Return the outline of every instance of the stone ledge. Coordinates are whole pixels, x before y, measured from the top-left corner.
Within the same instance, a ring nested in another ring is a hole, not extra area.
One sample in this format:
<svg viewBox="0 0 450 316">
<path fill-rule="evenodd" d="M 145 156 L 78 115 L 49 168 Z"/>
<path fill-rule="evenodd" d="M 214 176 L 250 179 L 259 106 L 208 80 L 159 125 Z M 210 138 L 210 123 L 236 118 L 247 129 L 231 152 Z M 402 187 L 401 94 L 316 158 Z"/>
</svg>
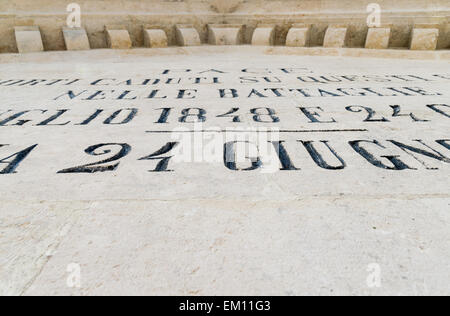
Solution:
<svg viewBox="0 0 450 316">
<path fill-rule="evenodd" d="M 371 49 L 308 47 L 287 47 L 277 46 L 273 47 L 242 45 L 238 46 L 218 46 L 204 45 L 195 47 L 177 47 L 146 49 L 147 48 L 137 48 L 125 50 L 115 50 L 93 49 L 86 51 L 50 51 L 37 53 L 23 54 L 0 54 L 0 63 L 20 63 L 32 61 L 46 61 L 51 60 L 55 62 L 64 62 L 71 58 L 78 56 L 81 58 L 85 57 L 91 60 L 110 60 L 114 61 L 120 58 L 137 58 L 141 57 L 145 58 L 153 56 L 182 55 L 203 54 L 207 55 L 214 54 L 222 54 L 239 52 L 262 53 L 273 55 L 324 56 L 347 57 L 372 58 L 383 59 L 387 58 L 394 59 L 429 60 L 450 60 L 450 51 L 414 51 L 403 49 L 395 49 L 383 50 Z"/>
<path fill-rule="evenodd" d="M 383 25 L 379 28 L 373 28 L 369 29 L 353 25 L 339 24 L 321 25 L 311 24 L 269 25 L 261 24 L 255 27 L 250 25 L 232 24 L 223 24 L 193 25 L 189 24 L 161 25 L 144 24 L 139 28 L 123 25 L 106 25 L 100 33 L 88 33 L 83 29 L 71 30 L 65 27 L 57 30 L 53 33 L 46 32 L 44 37 L 46 49 L 51 51 L 52 41 L 58 38 L 59 34 L 63 35 L 64 46 L 60 49 L 74 50 L 88 49 L 91 43 L 93 48 L 107 48 L 124 49 L 131 48 L 133 43 L 135 47 L 166 47 L 170 45 L 187 46 L 198 46 L 207 42 L 212 45 L 226 45 L 249 44 L 265 46 L 284 45 L 291 47 L 322 47 L 339 48 L 343 47 L 377 49 L 398 48 L 394 44 L 407 34 L 409 44 L 407 49 L 418 50 L 435 50 L 444 45 L 449 39 L 450 25 L 418 24 L 414 27 L 407 27 L 399 30 L 400 25 Z M 33 51 L 41 51 L 45 49 L 40 44 L 39 27 L 25 27 L 24 31 L 34 31 L 27 35 L 33 37 L 33 48 L 27 48 Z M 365 40 L 361 46 L 352 46 L 355 37 Z M 99 40 L 101 37 L 105 43 L 105 47 L 92 44 Z M 26 41 L 22 40 L 17 46 L 21 46 L 21 52 L 27 51 L 23 46 Z M 208 29 L 207 34 L 199 30 Z"/>
<path fill-rule="evenodd" d="M 400 59 L 423 60 L 450 60 L 450 51 L 413 51 L 405 49 L 376 49 L 354 48 L 332 48 L 314 47 L 306 48 L 294 47 L 274 47 L 265 51 L 269 54 L 280 54 L 306 56 L 325 56 L 348 57 L 370 58 L 389 59 Z"/>
</svg>

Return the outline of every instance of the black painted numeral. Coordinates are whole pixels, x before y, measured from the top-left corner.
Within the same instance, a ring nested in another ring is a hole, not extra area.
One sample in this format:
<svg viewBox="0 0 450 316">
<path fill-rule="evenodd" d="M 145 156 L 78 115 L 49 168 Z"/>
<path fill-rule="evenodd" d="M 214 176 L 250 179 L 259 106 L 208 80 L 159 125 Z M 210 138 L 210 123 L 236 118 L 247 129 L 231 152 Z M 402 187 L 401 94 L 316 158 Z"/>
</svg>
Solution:
<svg viewBox="0 0 450 316">
<path fill-rule="evenodd" d="M 364 122 L 389 122 L 389 120 L 384 117 L 376 118 L 375 118 L 377 114 L 376 111 L 369 107 L 362 106 L 356 105 L 358 106 L 350 106 L 346 107 L 346 110 L 355 113 L 359 113 L 365 111 L 367 114 L 367 116 Z"/>
<path fill-rule="evenodd" d="M 206 116 L 205 116 L 207 112 L 203 109 L 199 108 L 188 108 L 183 110 L 182 111 L 182 115 L 179 119 L 180 124 L 181 123 L 193 123 L 206 122 Z M 192 113 L 195 112 L 197 113 Z"/>
<path fill-rule="evenodd" d="M 60 174 L 71 173 L 92 173 L 101 172 L 112 171 L 116 170 L 120 163 L 118 162 L 114 164 L 106 165 L 102 165 L 116 161 L 128 155 L 131 150 L 131 146 L 127 144 L 123 143 L 109 143 L 105 144 L 100 144 L 88 147 L 85 151 L 88 155 L 97 156 L 105 155 L 111 153 L 111 149 L 97 150 L 103 147 L 117 147 L 121 149 L 112 157 L 98 162 L 66 169 L 57 172 Z"/>
<path fill-rule="evenodd" d="M 232 122 L 237 123 L 241 122 L 240 117 L 239 115 L 232 115 L 239 111 L 239 108 L 233 108 L 225 114 L 219 115 L 216 117 L 222 118 L 227 117 L 231 117 L 233 118 Z"/>
<path fill-rule="evenodd" d="M 161 124 L 166 124 L 168 123 L 168 119 L 171 112 L 172 108 L 159 108 L 154 110 L 160 110 L 162 111 L 160 116 L 157 122 L 154 123 Z"/>
<path fill-rule="evenodd" d="M 34 145 L 29 147 L 21 151 L 2 159 L 0 159 L 0 165 L 2 164 L 6 164 L 8 165 L 4 168 L 0 170 L 0 174 L 13 174 L 17 172 L 15 171 L 21 162 L 30 154 L 32 150 L 38 146 L 37 144 Z M 4 145 L 0 144 L 0 148 L 8 145 Z"/>
<path fill-rule="evenodd" d="M 254 114 L 253 118 L 255 122 L 266 123 L 276 123 L 280 122 L 280 120 L 278 116 L 276 116 L 276 112 L 274 109 L 268 108 L 254 108 L 256 109 L 251 109 L 251 114 Z M 266 119 L 263 118 L 266 117 Z"/>
<path fill-rule="evenodd" d="M 177 142 L 169 142 L 153 154 L 143 157 L 137 160 L 160 160 L 154 170 L 149 170 L 149 172 L 173 172 L 173 170 L 168 170 L 168 167 L 170 160 L 173 156 L 169 156 L 161 157 L 160 156 L 168 153 L 173 149 L 179 145 L 179 143 Z"/>
</svg>

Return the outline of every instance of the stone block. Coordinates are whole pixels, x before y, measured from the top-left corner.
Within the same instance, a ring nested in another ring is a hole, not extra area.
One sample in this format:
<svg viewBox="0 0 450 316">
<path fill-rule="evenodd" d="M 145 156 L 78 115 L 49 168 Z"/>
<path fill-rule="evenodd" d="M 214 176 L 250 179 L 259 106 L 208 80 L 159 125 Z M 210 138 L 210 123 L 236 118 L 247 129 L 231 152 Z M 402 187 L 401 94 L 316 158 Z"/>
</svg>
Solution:
<svg viewBox="0 0 450 316">
<path fill-rule="evenodd" d="M 208 29 L 208 38 L 209 44 L 214 45 L 239 45 L 241 42 L 241 35 L 242 25 L 209 25 Z"/>
<path fill-rule="evenodd" d="M 78 50 L 89 50 L 90 48 L 89 40 L 86 32 L 84 28 L 72 28 L 64 27 L 63 30 L 63 35 L 67 51 Z"/>
<path fill-rule="evenodd" d="M 413 29 L 410 48 L 412 50 L 436 50 L 440 31 L 436 28 L 431 27 L 429 28 L 420 26 L 422 27 L 416 27 Z"/>
<path fill-rule="evenodd" d="M 389 27 L 382 27 L 378 28 L 369 28 L 369 29 L 366 41 L 365 47 L 369 49 L 385 49 L 389 48 L 389 45 L 391 33 L 391 28 Z"/>
<path fill-rule="evenodd" d="M 347 33 L 348 29 L 346 26 L 329 26 L 326 32 L 323 46 L 329 48 L 340 48 L 345 47 L 347 37 Z"/>
<path fill-rule="evenodd" d="M 294 25 L 289 31 L 286 40 L 286 46 L 291 47 L 305 47 L 309 46 L 311 29 L 310 25 Z"/>
<path fill-rule="evenodd" d="M 197 30 L 191 25 L 177 25 L 176 28 L 176 34 L 177 42 L 179 46 L 199 46 L 201 45 L 201 41 L 200 36 Z"/>
<path fill-rule="evenodd" d="M 275 41 L 275 26 L 258 26 L 255 30 L 253 34 L 252 41 L 252 45 L 261 46 L 270 46 L 274 45 Z"/>
<path fill-rule="evenodd" d="M 44 51 L 44 48 L 41 35 L 40 30 L 38 26 L 23 26 L 19 27 L 15 27 L 15 34 L 17 46 L 19 53 L 24 53 L 39 52 Z"/>
<path fill-rule="evenodd" d="M 131 39 L 128 30 L 123 26 L 105 26 L 105 30 L 107 38 L 108 47 L 114 49 L 129 49 L 133 46 L 132 45 Z"/>
<path fill-rule="evenodd" d="M 168 47 L 168 40 L 167 35 L 165 31 L 161 29 L 148 29 L 144 28 L 143 33 L 144 31 L 144 43 L 145 47 L 161 48 Z"/>
</svg>

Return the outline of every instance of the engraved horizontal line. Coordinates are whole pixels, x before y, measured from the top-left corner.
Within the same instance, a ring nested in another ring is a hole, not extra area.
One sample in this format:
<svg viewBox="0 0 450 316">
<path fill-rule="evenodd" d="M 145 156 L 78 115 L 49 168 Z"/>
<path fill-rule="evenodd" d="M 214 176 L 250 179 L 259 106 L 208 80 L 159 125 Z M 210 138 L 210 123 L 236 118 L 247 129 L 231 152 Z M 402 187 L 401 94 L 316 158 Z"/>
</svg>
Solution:
<svg viewBox="0 0 450 316">
<path fill-rule="evenodd" d="M 332 129 L 330 130 L 178 130 L 174 131 L 162 130 L 159 131 L 153 130 L 146 131 L 146 133 L 162 134 L 179 133 L 252 133 L 256 132 L 277 133 L 329 133 L 352 132 L 368 132 L 368 129 Z"/>
</svg>

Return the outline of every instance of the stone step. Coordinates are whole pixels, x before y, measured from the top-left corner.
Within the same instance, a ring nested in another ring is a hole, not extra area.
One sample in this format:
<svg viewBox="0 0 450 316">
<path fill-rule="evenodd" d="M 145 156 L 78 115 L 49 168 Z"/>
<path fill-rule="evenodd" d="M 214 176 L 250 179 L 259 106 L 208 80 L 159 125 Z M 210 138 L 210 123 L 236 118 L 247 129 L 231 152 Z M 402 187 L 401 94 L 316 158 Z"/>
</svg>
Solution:
<svg viewBox="0 0 450 316">
<path fill-rule="evenodd" d="M 399 37 L 405 37 L 405 32 L 399 32 L 400 25 L 382 25 L 378 27 L 357 29 L 351 24 L 332 24 L 323 26 L 316 24 L 294 24 L 288 27 L 274 24 L 270 25 L 261 24 L 255 27 L 242 24 L 210 24 L 201 26 L 181 24 L 170 26 L 141 25 L 139 33 L 145 41 L 141 44 L 137 41 L 135 31 L 124 25 L 105 25 L 103 34 L 90 33 L 89 29 L 64 27 L 60 32 L 63 36 L 66 50 L 87 50 L 91 48 L 90 41 L 96 41 L 100 35 L 105 39 L 106 47 L 92 47 L 97 48 L 128 49 L 134 47 L 153 47 L 158 48 L 172 46 L 199 46 L 207 43 L 211 45 L 236 45 L 249 44 L 263 46 L 313 47 L 338 48 L 363 48 L 352 44 L 355 38 L 362 38 L 364 47 L 370 49 L 380 49 L 397 48 L 393 43 L 399 42 Z M 449 25 L 427 24 L 416 24 L 406 31 L 408 46 L 402 48 L 414 50 L 435 50 L 440 48 L 439 42 L 448 40 L 450 29 Z M 43 43 L 40 26 L 16 26 L 15 30 L 17 50 L 22 53 L 48 50 Z M 46 34 L 45 38 L 56 38 L 58 34 Z M 247 32 L 251 32 L 250 40 L 245 36 Z"/>
</svg>

